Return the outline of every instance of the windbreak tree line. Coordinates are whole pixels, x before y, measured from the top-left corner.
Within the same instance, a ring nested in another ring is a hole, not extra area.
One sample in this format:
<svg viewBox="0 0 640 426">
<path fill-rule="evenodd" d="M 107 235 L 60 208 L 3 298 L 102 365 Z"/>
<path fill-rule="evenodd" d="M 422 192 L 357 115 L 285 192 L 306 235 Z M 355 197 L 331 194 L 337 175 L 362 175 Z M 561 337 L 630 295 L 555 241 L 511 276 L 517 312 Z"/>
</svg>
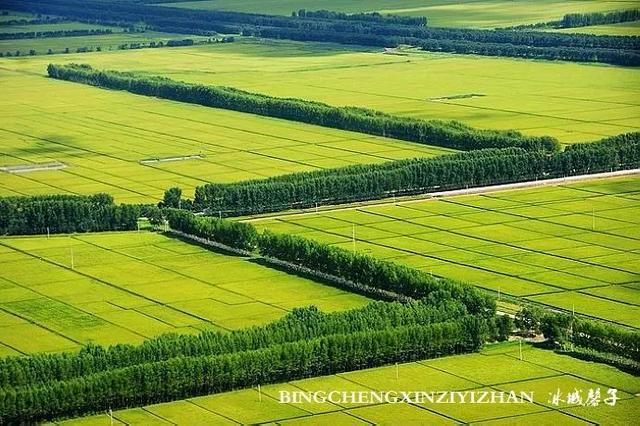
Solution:
<svg viewBox="0 0 640 426">
<path fill-rule="evenodd" d="M 345 334 L 415 325 L 425 325 L 453 320 L 469 315 L 465 307 L 459 300 L 451 299 L 436 303 L 424 300 L 403 304 L 395 302 L 373 302 L 360 309 L 333 313 L 323 313 L 313 306 L 295 309 L 281 319 L 268 324 L 230 332 L 204 331 L 197 335 L 166 334 L 147 340 L 140 345 L 120 344 L 108 347 L 90 345 L 77 352 L 69 353 L 37 354 L 27 357 L 8 357 L 0 359 L 0 388 L 41 384 L 53 381 L 65 380 L 144 363 L 163 361 L 178 357 L 190 357 L 218 355 L 259 349 L 273 345 L 311 339 L 334 334 Z"/>
<path fill-rule="evenodd" d="M 217 11 L 193 10 L 118 2 L 66 0 L 6 0 L 6 7 L 16 10 L 45 13 L 66 16 L 85 21 L 111 25 L 129 25 L 143 21 L 153 30 L 207 35 L 216 32 L 228 34 L 233 33 L 263 37 L 357 44 L 386 47 L 394 47 L 400 44 L 412 44 L 431 50 L 444 50 L 462 53 L 474 53 L 496 56 L 537 57 L 551 59 L 604 62 L 626 65 L 639 65 L 640 59 L 637 50 L 640 44 L 638 37 L 622 36 L 604 36 L 527 31 L 459 29 L 455 28 L 435 28 L 383 20 L 370 21 L 345 17 L 338 13 L 330 12 L 323 17 L 289 17 Z M 527 53 L 525 47 L 537 48 Z"/>
<path fill-rule="evenodd" d="M 250 224 L 209 217 L 197 216 L 190 212 L 182 210 L 167 210 L 167 216 L 171 228 L 182 232 L 225 244 L 231 247 L 252 250 L 263 256 L 276 259 L 338 277 L 355 283 L 396 293 L 415 299 L 427 299 L 434 302 L 452 299 L 461 301 L 469 312 L 474 315 L 491 316 L 495 310 L 495 300 L 487 294 L 468 284 L 445 278 L 440 278 L 419 270 L 387 261 L 381 260 L 369 255 L 344 249 L 298 236 L 274 233 L 267 230 L 260 233 Z"/>
<path fill-rule="evenodd" d="M 513 131 L 477 130 L 456 121 L 423 120 L 414 118 L 397 116 L 359 107 L 335 107 L 323 103 L 291 98 L 278 98 L 231 88 L 180 82 L 162 77 L 150 77 L 132 73 L 107 70 L 101 71 L 84 64 L 49 64 L 48 73 L 50 77 L 139 94 L 212 107 L 221 108 L 345 130 L 458 149 L 469 150 L 493 147 L 507 147 L 516 146 L 534 150 L 558 150 L 559 144 L 556 139 L 549 137 L 529 137 Z"/>
<path fill-rule="evenodd" d="M 139 206 L 131 205 L 115 205 L 112 197 L 107 194 L 97 194 L 90 196 L 60 195 L 42 196 L 8 197 L 0 197 L 0 235 L 25 235 L 34 234 L 88 232 L 119 230 L 133 230 L 137 228 L 137 222 L 140 212 Z"/>
<path fill-rule="evenodd" d="M 349 14 L 345 13 L 326 10 L 319 10 L 313 11 L 302 9 L 292 12 L 291 16 L 301 18 L 320 18 L 324 19 L 371 22 L 376 22 L 396 24 L 416 26 L 427 26 L 428 21 L 426 17 L 422 16 L 407 16 L 388 14 L 381 14 L 377 12 L 357 13 L 353 13 Z"/>
<path fill-rule="evenodd" d="M 600 13 L 596 12 L 592 13 L 574 13 L 566 14 L 558 24 L 557 26 L 561 28 L 571 28 L 596 25 L 613 24 L 617 23 L 637 21 L 640 20 L 640 9 L 632 9 L 628 10 L 623 10 L 604 13 Z"/>
<path fill-rule="evenodd" d="M 52 381 L 44 384 L 0 389 L 0 423 L 21 424 L 74 416 L 101 411 L 156 403 L 206 394 L 216 393 L 263 384 L 288 381 L 383 365 L 388 363 L 408 361 L 479 350 L 485 335 L 486 326 L 482 319 L 472 316 L 464 316 L 451 321 L 422 325 L 413 325 L 344 334 L 333 334 L 313 339 L 286 343 L 256 350 L 209 356 L 178 357 L 163 361 L 145 363 L 98 373 L 63 381 Z"/>
<path fill-rule="evenodd" d="M 41 31 L 24 32 L 4 33 L 0 33 L 0 40 L 19 39 L 37 38 L 68 37 L 85 36 L 111 34 L 113 31 L 110 29 L 78 29 L 76 30 Z"/>
<path fill-rule="evenodd" d="M 520 148 L 488 149 L 429 158 L 409 159 L 371 165 L 357 165 L 334 169 L 288 174 L 260 180 L 252 180 L 226 184 L 212 183 L 197 187 L 195 193 L 194 208 L 213 214 L 235 216 L 280 211 L 295 208 L 309 208 L 318 205 L 360 201 L 384 198 L 393 195 L 405 195 L 568 176 L 634 168 L 640 166 L 640 133 L 636 132 L 604 139 L 598 142 L 571 145 L 562 152 L 527 151 Z"/>
</svg>

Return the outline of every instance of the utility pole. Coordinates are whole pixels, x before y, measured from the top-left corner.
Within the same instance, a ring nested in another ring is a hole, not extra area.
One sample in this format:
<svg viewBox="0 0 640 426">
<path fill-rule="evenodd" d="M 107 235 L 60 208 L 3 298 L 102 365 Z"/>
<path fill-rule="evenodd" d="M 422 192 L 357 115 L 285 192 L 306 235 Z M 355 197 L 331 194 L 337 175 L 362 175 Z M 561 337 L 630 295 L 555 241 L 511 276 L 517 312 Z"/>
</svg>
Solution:
<svg viewBox="0 0 640 426">
<path fill-rule="evenodd" d="M 70 249 L 71 259 L 71 269 L 74 269 L 74 257 L 73 248 Z"/>
<path fill-rule="evenodd" d="M 522 347 L 522 338 L 520 338 L 519 341 L 519 356 L 521 361 L 523 360 Z"/>
<path fill-rule="evenodd" d="M 50 235 L 50 229 L 51 228 L 47 227 L 47 239 L 49 239 Z"/>
<path fill-rule="evenodd" d="M 258 388 L 259 398 L 259 402 L 262 402 L 262 398 L 261 387 L 259 383 L 257 387 Z"/>
</svg>

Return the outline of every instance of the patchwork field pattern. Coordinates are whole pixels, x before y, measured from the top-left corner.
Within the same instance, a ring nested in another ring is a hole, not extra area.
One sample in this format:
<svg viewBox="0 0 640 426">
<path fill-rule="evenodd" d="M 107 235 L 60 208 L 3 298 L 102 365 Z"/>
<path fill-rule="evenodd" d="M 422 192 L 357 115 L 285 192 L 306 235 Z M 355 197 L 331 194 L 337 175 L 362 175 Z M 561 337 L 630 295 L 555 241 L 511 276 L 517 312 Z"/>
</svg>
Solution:
<svg viewBox="0 0 640 426">
<path fill-rule="evenodd" d="M 396 114 L 429 119 L 458 120 L 475 127 L 490 129 L 515 129 L 531 135 L 552 135 L 566 143 L 590 141 L 640 129 L 640 80 L 636 69 L 620 67 L 562 62 L 524 60 L 410 51 L 406 56 L 388 55 L 377 49 L 351 48 L 324 43 L 300 43 L 287 41 L 242 39 L 233 43 L 169 49 L 149 49 L 82 55 L 81 59 L 56 56 L 56 62 L 86 62 L 97 68 L 138 71 L 184 81 L 227 86 L 280 97 L 295 97 L 325 102 L 334 105 L 356 105 Z M 43 74 L 51 58 L 37 57 L 28 60 L 18 61 L 10 59 L 0 63 L 3 67 L 15 70 Z M 485 96 L 450 98 L 471 93 Z"/>
<path fill-rule="evenodd" d="M 234 112 L 179 103 L 49 79 L 42 76 L 8 71 L 0 67 L 0 78 L 5 96 L 0 100 L 3 121 L 0 125 L 0 167 L 49 162 L 61 162 L 69 166 L 62 170 L 14 174 L 0 173 L 0 196 L 51 193 L 67 193 L 84 194 L 107 192 L 114 196 L 117 202 L 152 202 L 161 199 L 164 191 L 173 186 L 181 186 L 190 197 L 195 186 L 208 182 L 228 182 L 363 163 L 375 163 L 404 158 L 440 155 L 451 150 Z M 187 157 L 196 155 L 204 158 L 168 162 L 140 163 L 150 158 Z M 39 67 L 39 74 L 47 66 L 43 60 Z"/>
<path fill-rule="evenodd" d="M 353 248 L 352 236 L 355 232 L 355 249 L 385 259 L 415 267 L 436 275 L 462 280 L 490 290 L 634 327 L 640 326 L 640 177 L 599 180 L 551 187 L 400 203 L 306 214 L 283 215 L 276 218 L 254 220 L 254 226 L 304 236 L 349 249 Z"/>
<path fill-rule="evenodd" d="M 427 16 L 431 26 L 442 26 L 491 28 L 534 23 L 558 19 L 567 13 L 598 12 L 634 8 L 633 2 L 622 0 L 605 1 L 581 0 L 564 1 L 558 0 L 541 0 L 534 2 L 523 0 L 371 0 L 364 1 L 355 0 L 209 0 L 205 1 L 183 2 L 163 5 L 168 6 L 210 10 L 229 10 L 245 12 L 290 15 L 292 11 L 301 9 L 312 10 L 329 10 L 350 13 L 375 11 L 402 15 Z"/>
<path fill-rule="evenodd" d="M 247 258 L 214 253 L 198 246 L 150 232 L 79 234 L 68 236 L 0 238 L 0 356 L 76 349 L 89 342 L 106 345 L 118 343 L 136 343 L 163 333 L 196 333 L 205 329 L 231 330 L 271 322 L 295 307 L 313 305 L 328 311 L 356 308 L 367 304 L 367 298 L 260 265 Z"/>
<path fill-rule="evenodd" d="M 625 424 L 632 415 L 640 409 L 640 399 L 633 395 L 640 392 L 640 383 L 635 377 L 605 365 L 586 362 L 528 346 L 523 346 L 521 361 L 517 342 L 488 346 L 482 353 L 436 359 L 302 380 L 282 384 L 262 386 L 260 394 L 255 388 L 114 412 L 114 422 L 121 424 L 165 424 L 172 423 L 207 424 L 325 424 L 348 425 L 371 424 L 392 425 L 402 418 L 402 424 L 456 424 L 467 423 L 496 425 L 501 424 L 551 424 L 574 425 L 599 423 L 606 419 L 607 424 Z M 348 404 L 341 405 L 329 403 L 282 404 L 278 402 L 279 391 L 333 391 L 345 391 L 497 391 L 534 392 L 534 403 L 514 404 Z M 568 392 L 582 389 L 585 400 L 588 389 L 600 388 L 604 399 L 609 388 L 617 388 L 619 399 L 614 407 L 601 403 L 595 407 L 586 407 L 562 402 L 555 406 L 550 397 L 560 389 L 564 401 Z M 66 425 L 111 424 L 108 415 L 98 415 L 59 423 Z"/>
</svg>

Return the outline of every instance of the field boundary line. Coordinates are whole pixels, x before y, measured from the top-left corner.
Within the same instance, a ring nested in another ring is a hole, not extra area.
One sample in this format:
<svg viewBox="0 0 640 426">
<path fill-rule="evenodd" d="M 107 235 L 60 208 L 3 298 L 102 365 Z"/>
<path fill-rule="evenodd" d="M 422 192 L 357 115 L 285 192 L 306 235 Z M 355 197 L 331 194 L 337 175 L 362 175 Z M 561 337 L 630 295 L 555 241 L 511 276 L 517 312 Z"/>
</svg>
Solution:
<svg viewBox="0 0 640 426">
<path fill-rule="evenodd" d="M 430 192 L 402 197 L 386 196 L 376 200 L 320 206 L 316 208 L 310 208 L 272 213 L 267 213 L 241 218 L 240 222 L 258 222 L 263 220 L 276 219 L 292 216 L 303 216 L 314 215 L 319 212 L 354 210 L 364 207 L 383 206 L 409 204 L 447 197 L 488 193 L 494 193 L 515 190 L 560 185 L 559 184 L 626 176 L 640 175 L 640 168 L 571 176 L 558 178 L 493 185 L 453 190 Z"/>
</svg>

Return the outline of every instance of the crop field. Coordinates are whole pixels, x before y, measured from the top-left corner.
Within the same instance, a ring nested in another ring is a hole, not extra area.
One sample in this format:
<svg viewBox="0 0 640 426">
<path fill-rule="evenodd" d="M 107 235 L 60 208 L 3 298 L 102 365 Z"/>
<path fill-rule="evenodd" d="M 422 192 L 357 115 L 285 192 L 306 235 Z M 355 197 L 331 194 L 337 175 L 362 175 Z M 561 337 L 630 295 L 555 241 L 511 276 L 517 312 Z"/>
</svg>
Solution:
<svg viewBox="0 0 640 426">
<path fill-rule="evenodd" d="M 17 50 L 23 56 L 27 55 L 31 49 L 35 50 L 37 55 L 42 55 L 47 54 L 49 49 L 54 53 L 64 53 L 66 48 L 73 53 L 79 48 L 87 48 L 94 51 L 98 47 L 104 51 L 117 50 L 120 45 L 126 44 L 137 43 L 146 44 L 150 42 L 155 42 L 189 38 L 196 40 L 205 39 L 202 37 L 188 37 L 182 34 L 173 34 L 169 33 L 148 31 L 140 33 L 125 33 L 119 29 L 111 34 L 82 36 L 20 39 L 6 40 L 0 40 L 0 51 L 6 55 L 10 52 L 13 56 Z M 29 31 L 36 31 L 35 26 L 29 26 Z M 54 59 L 48 57 L 49 62 Z"/>
<path fill-rule="evenodd" d="M 234 43 L 172 49 L 151 49 L 111 52 L 107 54 L 85 54 L 71 58 L 55 57 L 55 62 L 82 61 L 98 68 L 140 71 L 184 81 L 227 86 L 280 97 L 296 97 L 324 102 L 334 105 L 357 105 L 397 114 L 429 119 L 458 120 L 475 127 L 494 129 L 516 129 L 530 135 L 552 135 L 566 143 L 590 141 L 640 129 L 640 80 L 636 69 L 620 67 L 559 62 L 479 57 L 413 51 L 406 56 L 388 55 L 376 50 L 340 46 L 324 43 L 304 43 L 245 39 Z M 23 60 L 0 60 L 3 68 L 42 74 L 52 57 L 37 57 Z M 444 98 L 463 94 L 476 94 L 481 96 L 453 99 Z"/>
<path fill-rule="evenodd" d="M 586 33 L 600 35 L 611 35 L 632 36 L 636 36 L 640 35 L 640 22 L 636 21 L 637 22 L 629 22 L 607 25 L 601 25 L 562 29 L 558 30 L 554 30 L 555 32 L 570 33 Z"/>
<path fill-rule="evenodd" d="M 640 177 L 630 177 L 599 180 L 551 187 L 409 202 L 305 214 L 282 215 L 276 218 L 253 220 L 254 226 L 304 236 L 351 249 L 354 245 L 352 238 L 355 232 L 355 249 L 375 256 L 422 269 L 436 275 L 462 280 L 490 290 L 634 327 L 640 327 Z"/>
<path fill-rule="evenodd" d="M 496 425 L 501 424 L 593 424 L 605 421 L 609 424 L 622 424 L 640 409 L 640 399 L 634 395 L 640 392 L 640 383 L 637 378 L 608 366 L 586 362 L 523 344 L 522 359 L 516 342 L 488 346 L 479 354 L 456 356 L 351 372 L 261 387 L 260 394 L 256 388 L 113 412 L 114 424 L 165 424 L 172 423 L 207 424 L 334 424 L 338 425 L 361 424 L 397 424 L 399 418 L 403 424 L 457 424 L 466 423 Z M 334 391 L 344 391 L 497 391 L 534 392 L 534 403 L 510 404 L 377 404 L 346 404 L 321 403 L 279 404 L 279 391 Z M 563 401 L 569 391 L 582 390 L 585 399 L 588 389 L 600 388 L 604 399 L 609 388 L 619 389 L 616 395 L 620 398 L 613 407 L 602 403 L 594 407 L 563 403 L 554 406 L 550 396 L 560 390 Z M 110 424 L 110 418 L 104 414 L 59 423 L 66 425 Z"/>
<path fill-rule="evenodd" d="M 312 10 L 328 10 L 349 13 L 377 11 L 383 13 L 418 16 L 428 16 L 430 26 L 438 26 L 491 28 L 534 23 L 558 19 L 568 13 L 600 12 L 634 8 L 634 1 L 616 0 L 612 1 L 586 0 L 563 1 L 559 0 L 542 0 L 533 2 L 525 0 L 508 1 L 504 0 L 369 0 L 249 0 L 210 0 L 204 1 L 184 2 L 162 5 L 167 6 L 209 10 L 229 10 L 245 12 L 290 15 L 292 11 L 301 9 Z"/>
<path fill-rule="evenodd" d="M 99 344 L 136 343 L 163 333 L 196 333 L 205 329 L 231 330 L 271 322 L 295 307 L 313 305 L 328 311 L 350 309 L 367 304 L 367 298 L 260 265 L 247 258 L 220 254 L 158 234 L 143 231 L 123 233 L 78 234 L 69 236 L 0 238 L 0 356 L 76 349 L 81 345 L 91 342 Z"/>
<path fill-rule="evenodd" d="M 280 120 L 156 99 L 45 78 L 40 73 L 46 66 L 46 61 L 40 61 L 38 75 L 0 69 L 4 96 L 0 102 L 3 119 L 0 129 L 0 166 L 55 162 L 63 162 L 67 167 L 61 170 L 0 175 L 0 195 L 55 193 L 89 194 L 99 192 L 109 192 L 119 202 L 148 202 L 160 200 L 165 189 L 180 185 L 190 194 L 196 185 L 212 181 L 227 182 L 362 163 L 375 163 L 397 159 L 445 154 L 449 150 Z M 150 159 L 185 156 L 191 158 L 183 161 L 145 162 Z"/>
</svg>

